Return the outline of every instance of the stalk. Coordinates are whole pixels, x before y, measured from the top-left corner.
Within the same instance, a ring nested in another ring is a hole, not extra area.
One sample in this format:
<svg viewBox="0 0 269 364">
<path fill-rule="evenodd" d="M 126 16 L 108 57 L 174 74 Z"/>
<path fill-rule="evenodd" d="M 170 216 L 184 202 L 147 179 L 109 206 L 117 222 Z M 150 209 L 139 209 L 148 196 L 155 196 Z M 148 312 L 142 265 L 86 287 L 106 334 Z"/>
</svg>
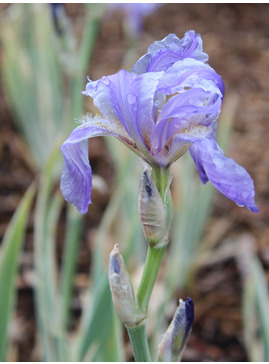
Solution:
<svg viewBox="0 0 269 364">
<path fill-rule="evenodd" d="M 135 360 L 137 362 L 152 362 L 149 350 L 148 345 L 146 334 L 146 328 L 145 319 L 140 325 L 133 327 L 127 327 L 128 334 L 129 336 L 133 351 Z"/>
<path fill-rule="evenodd" d="M 142 276 L 136 297 L 137 299 L 137 303 L 141 311 L 145 312 L 145 316 L 147 317 L 147 312 L 150 299 L 157 277 L 164 253 L 167 243 L 153 245 L 148 247 L 147 256 Z M 135 327 L 127 327 L 128 334 L 131 342 L 135 360 L 136 361 L 144 362 L 151 361 L 146 333 L 146 320 L 144 320 Z M 165 198 L 169 170 L 159 167 L 155 167 L 153 170 L 153 179 L 156 186 L 164 203 L 166 203 Z"/>
<path fill-rule="evenodd" d="M 148 249 L 146 260 L 143 273 L 137 294 L 137 298 L 140 308 L 146 312 L 147 312 L 148 306 L 154 286 L 159 270 L 164 253 L 165 249 L 165 246 L 160 248 L 155 248 L 149 246 Z"/>
</svg>

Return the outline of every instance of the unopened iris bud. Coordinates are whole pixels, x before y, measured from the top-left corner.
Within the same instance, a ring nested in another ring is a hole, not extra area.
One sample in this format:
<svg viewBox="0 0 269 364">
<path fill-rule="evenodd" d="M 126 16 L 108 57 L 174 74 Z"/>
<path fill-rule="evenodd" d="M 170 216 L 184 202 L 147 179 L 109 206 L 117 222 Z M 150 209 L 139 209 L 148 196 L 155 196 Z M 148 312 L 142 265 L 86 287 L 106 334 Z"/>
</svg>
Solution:
<svg viewBox="0 0 269 364">
<path fill-rule="evenodd" d="M 115 310 L 120 320 L 124 324 L 129 327 L 135 326 L 145 319 L 145 314 L 140 309 L 137 304 L 136 299 L 131 281 L 128 273 L 123 259 L 119 251 L 118 244 L 115 244 L 114 248 L 110 254 L 108 272 L 110 288 L 112 295 L 113 302 Z"/>
<path fill-rule="evenodd" d="M 194 317 L 194 307 L 193 302 L 189 297 L 185 302 L 180 299 L 179 302 L 179 306 L 177 309 L 172 321 L 169 326 L 162 338 L 158 348 L 158 361 L 167 362 L 176 361 L 180 361 L 190 334 Z"/>
<path fill-rule="evenodd" d="M 153 181 L 151 169 L 147 168 L 143 171 L 140 182 L 138 200 L 138 206 L 140 221 L 141 222 L 144 234 L 150 246 L 154 246 L 168 242 L 168 235 L 171 224 L 172 216 L 170 212 L 172 203 L 169 187 L 171 180 L 168 181 L 166 195 L 170 194 L 165 200 L 165 202 L 163 201 L 157 188 Z"/>
</svg>

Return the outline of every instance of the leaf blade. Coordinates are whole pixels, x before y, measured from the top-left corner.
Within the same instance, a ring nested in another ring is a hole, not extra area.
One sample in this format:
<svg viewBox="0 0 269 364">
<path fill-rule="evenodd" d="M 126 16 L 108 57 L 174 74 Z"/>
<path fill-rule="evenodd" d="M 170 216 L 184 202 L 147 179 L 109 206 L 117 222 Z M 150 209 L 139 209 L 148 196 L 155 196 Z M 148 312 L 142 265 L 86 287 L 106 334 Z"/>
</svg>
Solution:
<svg viewBox="0 0 269 364">
<path fill-rule="evenodd" d="M 15 298 L 15 281 L 18 265 L 18 260 L 22 245 L 28 216 L 35 192 L 36 188 L 35 184 L 32 184 L 28 189 L 17 209 L 8 227 L 2 243 L 0 259 L 0 290 L 1 294 L 0 305 L 0 360 L 4 362 L 7 341 L 8 339 L 8 327 Z"/>
</svg>

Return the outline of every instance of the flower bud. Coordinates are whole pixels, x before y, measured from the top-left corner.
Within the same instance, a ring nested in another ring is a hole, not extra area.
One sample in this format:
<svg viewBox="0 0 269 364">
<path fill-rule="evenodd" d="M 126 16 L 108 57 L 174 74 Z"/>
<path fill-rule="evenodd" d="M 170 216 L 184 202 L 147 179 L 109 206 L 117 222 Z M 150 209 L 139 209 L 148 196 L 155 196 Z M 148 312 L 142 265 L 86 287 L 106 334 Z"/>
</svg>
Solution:
<svg viewBox="0 0 269 364">
<path fill-rule="evenodd" d="M 172 321 L 169 326 L 162 338 L 158 348 L 158 361 L 168 362 L 175 361 L 180 361 L 190 334 L 194 317 L 194 307 L 193 302 L 189 297 L 185 302 L 180 299 L 179 302 L 179 306 L 177 309 Z"/>
<path fill-rule="evenodd" d="M 172 218 L 172 214 L 170 212 L 170 204 L 172 204 L 171 199 L 169 187 L 171 181 L 169 178 L 169 181 L 166 192 L 166 195 L 169 194 L 167 201 L 169 201 L 164 203 L 157 188 L 153 182 L 151 169 L 147 168 L 143 171 L 141 178 L 139 188 L 138 203 L 138 207 L 140 219 L 142 226 L 144 234 L 150 246 L 155 246 L 161 242 L 161 244 L 165 243 L 166 244 L 168 240 L 168 235 L 171 223 Z"/>
<path fill-rule="evenodd" d="M 128 326 L 128 327 L 135 326 L 141 322 L 145 318 L 145 314 L 140 309 L 137 304 L 135 295 L 133 289 L 133 287 L 122 256 L 121 257 L 118 247 L 117 243 L 114 248 L 110 254 L 109 261 L 108 273 L 110 288 L 112 295 L 113 302 L 115 310 L 121 322 Z"/>
</svg>

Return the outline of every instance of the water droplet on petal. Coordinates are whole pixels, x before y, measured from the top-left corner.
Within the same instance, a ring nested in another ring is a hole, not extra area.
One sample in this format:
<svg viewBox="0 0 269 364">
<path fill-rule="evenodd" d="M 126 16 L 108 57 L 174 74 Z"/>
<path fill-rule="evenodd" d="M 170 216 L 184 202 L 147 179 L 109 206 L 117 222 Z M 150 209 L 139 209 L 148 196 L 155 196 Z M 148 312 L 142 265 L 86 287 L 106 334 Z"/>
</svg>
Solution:
<svg viewBox="0 0 269 364">
<path fill-rule="evenodd" d="M 133 105 L 136 101 L 136 96 L 132 94 L 128 94 L 127 97 L 127 102 L 131 105 Z"/>
<path fill-rule="evenodd" d="M 235 204 L 239 207 L 244 207 L 244 205 L 242 204 L 237 203 Z"/>
</svg>

